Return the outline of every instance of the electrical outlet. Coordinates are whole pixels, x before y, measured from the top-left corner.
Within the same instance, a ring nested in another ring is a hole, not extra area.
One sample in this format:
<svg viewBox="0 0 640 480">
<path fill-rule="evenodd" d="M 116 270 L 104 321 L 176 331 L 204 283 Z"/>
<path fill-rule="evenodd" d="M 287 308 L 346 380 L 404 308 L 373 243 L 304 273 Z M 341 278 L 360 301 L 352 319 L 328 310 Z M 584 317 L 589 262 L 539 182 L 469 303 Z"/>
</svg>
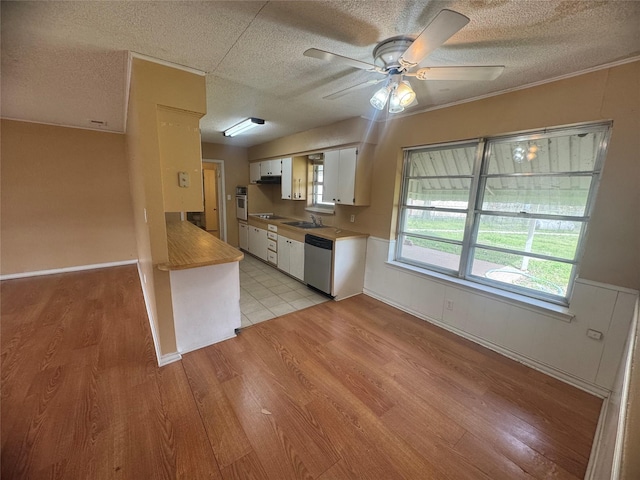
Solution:
<svg viewBox="0 0 640 480">
<path fill-rule="evenodd" d="M 351 214 L 350 218 L 350 222 L 353 222 L 351 223 L 355 222 L 355 214 Z"/>
<path fill-rule="evenodd" d="M 590 329 L 588 329 L 587 332 L 587 336 L 592 339 L 597 340 L 601 340 L 603 336 L 602 332 L 596 330 Z"/>
<path fill-rule="evenodd" d="M 453 310 L 454 302 L 450 300 L 447 300 L 446 303 L 446 309 L 449 310 Z"/>
</svg>

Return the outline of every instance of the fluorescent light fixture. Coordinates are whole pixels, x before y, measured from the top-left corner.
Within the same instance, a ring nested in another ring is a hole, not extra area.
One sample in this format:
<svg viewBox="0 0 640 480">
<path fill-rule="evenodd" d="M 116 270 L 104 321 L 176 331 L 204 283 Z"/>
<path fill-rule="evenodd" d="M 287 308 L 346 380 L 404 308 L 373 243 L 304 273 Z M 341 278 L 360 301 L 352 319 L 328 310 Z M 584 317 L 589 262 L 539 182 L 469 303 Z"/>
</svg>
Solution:
<svg viewBox="0 0 640 480">
<path fill-rule="evenodd" d="M 259 125 L 263 125 L 265 122 L 264 120 L 259 118 L 251 117 L 231 127 L 223 132 L 223 136 L 232 137 L 245 132 L 250 129 L 255 127 Z"/>
</svg>

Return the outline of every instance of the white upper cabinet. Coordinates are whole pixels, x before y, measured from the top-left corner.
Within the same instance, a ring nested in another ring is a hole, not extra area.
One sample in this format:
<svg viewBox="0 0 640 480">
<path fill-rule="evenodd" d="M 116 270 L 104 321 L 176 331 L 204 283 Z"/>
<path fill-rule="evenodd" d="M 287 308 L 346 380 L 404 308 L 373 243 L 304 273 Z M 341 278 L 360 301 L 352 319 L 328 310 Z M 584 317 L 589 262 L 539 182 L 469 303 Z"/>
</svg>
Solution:
<svg viewBox="0 0 640 480">
<path fill-rule="evenodd" d="M 323 201 L 333 202 L 337 204 L 350 205 L 368 205 L 370 200 L 371 166 L 371 159 L 355 148 L 346 148 L 338 150 L 329 151 L 324 153 L 324 164 Z"/>
<path fill-rule="evenodd" d="M 261 162 L 253 162 L 255 163 L 250 163 L 250 183 L 255 184 L 260 180 L 261 174 Z"/>
<path fill-rule="evenodd" d="M 281 159 L 274 159 L 272 160 L 268 160 L 260 162 L 260 170 L 261 176 L 280 176 L 282 173 L 282 163 Z"/>
</svg>

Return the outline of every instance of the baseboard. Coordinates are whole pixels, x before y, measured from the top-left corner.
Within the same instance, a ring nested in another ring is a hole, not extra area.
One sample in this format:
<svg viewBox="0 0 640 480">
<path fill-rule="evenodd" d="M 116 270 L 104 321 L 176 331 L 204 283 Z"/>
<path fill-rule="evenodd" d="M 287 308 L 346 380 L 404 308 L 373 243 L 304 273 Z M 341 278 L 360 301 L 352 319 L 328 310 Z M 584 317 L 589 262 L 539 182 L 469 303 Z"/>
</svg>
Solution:
<svg viewBox="0 0 640 480">
<path fill-rule="evenodd" d="M 159 357 L 158 364 L 161 367 L 177 361 L 181 360 L 182 358 L 181 354 L 177 352 L 175 352 Z"/>
<path fill-rule="evenodd" d="M 364 289 L 364 294 L 435 325 L 480 345 L 527 366 L 582 390 L 601 398 L 609 397 L 610 391 L 594 384 L 590 383 L 572 375 L 540 362 L 507 349 L 445 323 L 427 316 L 420 312 L 412 310 L 402 305 L 397 303 L 391 299 L 380 295 L 368 289 Z"/>
<path fill-rule="evenodd" d="M 155 350 L 157 362 L 160 367 L 182 359 L 181 355 L 177 352 L 173 352 L 163 355 L 161 354 L 158 334 L 156 330 L 152 312 L 147 294 L 144 288 L 140 288 L 142 289 L 146 310 Z M 140 263 L 137 261 L 137 268 L 141 287 L 144 285 L 143 274 L 140 267 Z"/>
<path fill-rule="evenodd" d="M 606 422 L 607 414 L 609 408 L 610 396 L 603 400 L 603 401 L 594 437 L 587 467 L 584 478 L 586 480 L 600 480 L 595 477 L 597 474 L 599 463 L 602 459 L 601 451 L 603 446 L 603 434 Z"/>
<path fill-rule="evenodd" d="M 136 264 L 138 262 L 137 258 L 132 260 L 129 260 L 96 264 L 84 265 L 54 269 L 34 271 L 0 275 L 0 280 L 7 280 L 32 277 L 37 276 L 49 275 L 97 269 L 128 265 Z"/>
</svg>

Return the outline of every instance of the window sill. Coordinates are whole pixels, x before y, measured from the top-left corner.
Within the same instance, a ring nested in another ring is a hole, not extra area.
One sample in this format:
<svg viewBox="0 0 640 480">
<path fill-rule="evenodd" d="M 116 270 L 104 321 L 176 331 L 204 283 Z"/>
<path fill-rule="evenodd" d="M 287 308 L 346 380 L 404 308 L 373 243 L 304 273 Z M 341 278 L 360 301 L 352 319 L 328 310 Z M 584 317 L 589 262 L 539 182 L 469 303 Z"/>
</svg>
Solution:
<svg viewBox="0 0 640 480">
<path fill-rule="evenodd" d="M 523 308 L 567 322 L 571 322 L 575 316 L 568 307 L 528 297 L 496 288 L 480 284 L 467 280 L 453 277 L 433 271 L 431 271 L 393 260 L 387 260 L 386 264 L 392 267 L 400 270 L 407 271 L 418 276 L 428 277 L 440 283 L 460 287 L 473 293 L 491 298 L 496 300 Z"/>
<path fill-rule="evenodd" d="M 335 214 L 335 210 L 330 208 L 327 209 L 318 207 L 306 207 L 305 210 L 309 212 L 319 213 L 329 215 L 333 215 Z"/>
</svg>

